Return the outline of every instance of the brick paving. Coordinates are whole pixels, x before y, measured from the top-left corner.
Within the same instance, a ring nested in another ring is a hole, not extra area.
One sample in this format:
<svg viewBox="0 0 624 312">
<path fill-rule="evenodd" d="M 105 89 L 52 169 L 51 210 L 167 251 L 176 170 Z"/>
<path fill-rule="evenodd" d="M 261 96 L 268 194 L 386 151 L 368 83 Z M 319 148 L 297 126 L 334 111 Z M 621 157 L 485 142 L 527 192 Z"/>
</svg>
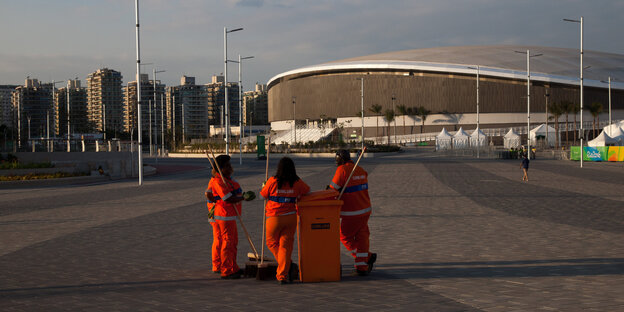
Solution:
<svg viewBox="0 0 624 312">
<path fill-rule="evenodd" d="M 371 249 L 379 254 L 376 269 L 369 277 L 350 276 L 353 259 L 342 249 L 343 278 L 341 282 L 284 285 L 252 279 L 222 280 L 210 270 L 211 229 L 206 220 L 204 190 L 209 166 L 204 159 L 158 159 L 165 174 L 146 177 L 142 188 L 134 181 L 125 180 L 89 185 L 59 185 L 42 188 L 0 189 L 0 311 L 75 310 L 102 311 L 195 311 L 199 310 L 266 311 L 354 311 L 362 309 L 392 311 L 609 311 L 624 310 L 624 201 L 622 164 L 586 163 L 581 170 L 576 162 L 538 159 L 531 162 L 528 182 L 521 182 L 520 161 L 450 158 L 409 148 L 405 153 L 363 159 L 361 164 L 370 174 L 370 191 L 374 209 L 369 225 L 371 229 Z M 315 190 L 324 189 L 335 169 L 332 159 L 294 157 L 298 173 Z M 242 167 L 234 160 L 235 176 L 244 189 L 258 190 L 264 176 L 264 162 L 245 157 Z M 259 249 L 261 235 L 262 201 L 244 203 L 243 220 Z M 250 248 L 241 230 L 239 234 L 239 265 L 243 265 Z M 278 157 L 272 157 L 271 174 L 275 169 Z"/>
</svg>

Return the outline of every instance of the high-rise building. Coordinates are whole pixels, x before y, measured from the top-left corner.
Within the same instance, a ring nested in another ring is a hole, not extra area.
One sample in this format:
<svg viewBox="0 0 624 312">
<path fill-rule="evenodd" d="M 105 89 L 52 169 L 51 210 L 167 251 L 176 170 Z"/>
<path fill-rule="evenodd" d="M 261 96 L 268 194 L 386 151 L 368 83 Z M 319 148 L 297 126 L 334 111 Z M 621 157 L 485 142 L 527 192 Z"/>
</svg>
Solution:
<svg viewBox="0 0 624 312">
<path fill-rule="evenodd" d="M 153 137 L 160 137 L 161 125 L 161 115 L 164 119 L 165 115 L 162 109 L 166 110 L 165 85 L 160 83 L 160 81 L 149 80 L 148 74 L 141 74 L 141 126 L 144 138 L 149 137 L 150 125 Z M 131 81 L 124 89 L 124 108 L 125 132 L 138 131 L 137 100 L 137 81 Z"/>
<path fill-rule="evenodd" d="M 47 134 L 48 126 L 54 126 L 49 123 L 48 114 L 51 114 L 53 109 L 52 100 L 51 84 L 42 84 L 36 79 L 27 78 L 24 86 L 19 86 L 13 91 L 11 100 L 16 122 L 18 146 L 20 146 L 28 140 L 37 137 L 43 137 Z"/>
<path fill-rule="evenodd" d="M 106 68 L 102 68 L 92 73 L 87 76 L 87 85 L 88 119 L 94 126 L 96 131 L 105 132 L 120 132 L 124 130 L 124 103 L 122 89 L 122 76 L 120 72 Z"/>
<path fill-rule="evenodd" d="M 224 96 L 225 92 L 223 76 L 212 76 L 212 83 L 205 85 L 208 95 L 208 106 L 210 123 L 214 125 L 224 126 L 225 112 L 224 106 L 225 100 Z M 239 97 L 239 90 L 238 83 L 229 82 L 228 85 L 228 94 L 229 116 L 231 126 L 237 126 L 239 122 L 239 105 L 238 101 Z"/>
<path fill-rule="evenodd" d="M 55 129 L 54 133 L 60 136 L 67 136 L 68 126 L 68 116 L 67 111 L 69 105 L 69 117 L 70 133 L 89 133 L 95 130 L 92 122 L 89 121 L 88 114 L 87 88 L 81 88 L 80 80 L 68 80 L 66 88 L 59 88 L 55 93 L 54 105 L 55 117 Z M 67 95 L 69 91 L 69 100 Z"/>
<path fill-rule="evenodd" d="M 265 84 L 260 84 L 256 83 L 254 91 L 245 92 L 243 97 L 244 125 L 268 125 L 268 97 L 267 88 Z"/>
<path fill-rule="evenodd" d="M 190 139 L 205 138 L 209 136 L 209 126 L 211 122 L 212 113 L 209 104 L 209 94 L 204 86 L 195 84 L 195 77 L 182 76 L 180 85 L 168 88 L 167 100 L 168 112 L 168 125 L 170 129 L 175 129 L 173 139 L 177 142 L 185 142 Z"/>
<path fill-rule="evenodd" d="M 17 85 L 0 85 L 0 125 L 4 125 L 8 128 L 13 128 L 14 120 L 13 111 L 11 103 L 11 95 L 14 90 L 19 86 Z"/>
</svg>

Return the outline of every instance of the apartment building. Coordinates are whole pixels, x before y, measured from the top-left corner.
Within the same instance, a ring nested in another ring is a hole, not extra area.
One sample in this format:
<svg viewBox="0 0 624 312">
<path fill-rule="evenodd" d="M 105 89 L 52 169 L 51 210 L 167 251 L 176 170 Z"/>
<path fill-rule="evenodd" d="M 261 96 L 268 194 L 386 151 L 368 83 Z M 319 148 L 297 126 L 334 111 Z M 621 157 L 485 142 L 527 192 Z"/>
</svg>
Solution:
<svg viewBox="0 0 624 312">
<path fill-rule="evenodd" d="M 243 108 L 244 116 L 243 125 L 268 125 L 268 99 L 267 86 L 264 84 L 260 84 L 256 83 L 255 90 L 245 92 L 243 98 Z"/>
<path fill-rule="evenodd" d="M 17 85 L 0 85 L 0 125 L 4 125 L 8 128 L 13 128 L 14 120 L 15 119 L 14 114 L 11 103 L 11 95 L 14 90 L 19 86 Z"/>
<path fill-rule="evenodd" d="M 161 129 L 164 124 L 160 121 L 166 117 L 166 105 L 167 101 L 165 91 L 167 87 L 158 80 L 149 80 L 148 74 L 141 74 L 141 128 L 144 138 L 149 136 L 150 128 L 152 132 L 152 136 L 160 137 Z M 124 89 L 124 114 L 125 126 L 124 131 L 128 132 L 132 131 L 136 133 L 138 131 L 137 98 L 137 81 L 131 81 Z"/>
<path fill-rule="evenodd" d="M 87 76 L 87 113 L 89 122 L 92 123 L 96 131 L 112 133 L 124 131 L 124 101 L 122 87 L 122 76 L 120 72 L 106 68 L 101 68 Z"/>
<path fill-rule="evenodd" d="M 49 128 L 51 126 L 49 116 L 53 108 L 52 101 L 52 84 L 42 84 L 36 79 L 27 78 L 24 85 L 16 87 L 11 96 L 11 104 L 13 109 L 16 122 L 18 146 L 21 147 L 28 139 L 46 136 Z"/>
<path fill-rule="evenodd" d="M 76 79 L 74 80 L 68 80 L 66 88 L 60 88 L 55 92 L 54 99 L 54 133 L 59 136 L 66 136 L 68 131 L 68 122 L 70 134 L 81 133 L 89 133 L 94 131 L 94 124 L 88 120 L 88 106 L 87 89 L 81 86 L 80 80 Z M 69 120 L 68 117 L 68 109 L 69 111 Z"/>
</svg>

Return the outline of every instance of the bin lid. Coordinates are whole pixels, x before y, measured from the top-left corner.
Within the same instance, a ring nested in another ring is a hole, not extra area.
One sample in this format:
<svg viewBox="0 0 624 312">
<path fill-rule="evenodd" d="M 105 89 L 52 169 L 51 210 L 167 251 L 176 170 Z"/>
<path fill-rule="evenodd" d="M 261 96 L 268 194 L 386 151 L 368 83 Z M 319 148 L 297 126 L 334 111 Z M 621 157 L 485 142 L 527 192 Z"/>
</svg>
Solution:
<svg viewBox="0 0 624 312">
<path fill-rule="evenodd" d="M 326 207 L 336 207 L 340 208 L 343 204 L 344 202 L 341 200 L 329 199 L 325 199 L 327 200 L 315 200 L 311 201 L 299 202 L 297 203 L 297 207 L 317 207 L 321 206 Z"/>
<path fill-rule="evenodd" d="M 339 194 L 339 192 L 333 189 L 327 189 L 329 190 L 324 190 L 311 192 L 305 195 L 298 199 L 299 203 L 303 202 L 312 201 L 335 199 Z"/>
</svg>

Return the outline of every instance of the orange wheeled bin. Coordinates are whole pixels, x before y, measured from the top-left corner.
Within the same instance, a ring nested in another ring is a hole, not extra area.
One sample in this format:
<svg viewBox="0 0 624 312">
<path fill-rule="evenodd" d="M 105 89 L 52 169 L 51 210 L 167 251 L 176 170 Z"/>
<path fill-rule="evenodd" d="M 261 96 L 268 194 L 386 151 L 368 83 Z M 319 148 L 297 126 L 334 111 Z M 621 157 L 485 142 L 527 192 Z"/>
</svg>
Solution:
<svg viewBox="0 0 624 312">
<path fill-rule="evenodd" d="M 334 190 L 312 192 L 299 199 L 297 204 L 298 214 L 298 240 L 300 280 L 304 282 L 314 282 L 339 281 L 341 274 L 340 251 L 340 210 L 344 201 L 335 199 L 340 194 Z"/>
</svg>

